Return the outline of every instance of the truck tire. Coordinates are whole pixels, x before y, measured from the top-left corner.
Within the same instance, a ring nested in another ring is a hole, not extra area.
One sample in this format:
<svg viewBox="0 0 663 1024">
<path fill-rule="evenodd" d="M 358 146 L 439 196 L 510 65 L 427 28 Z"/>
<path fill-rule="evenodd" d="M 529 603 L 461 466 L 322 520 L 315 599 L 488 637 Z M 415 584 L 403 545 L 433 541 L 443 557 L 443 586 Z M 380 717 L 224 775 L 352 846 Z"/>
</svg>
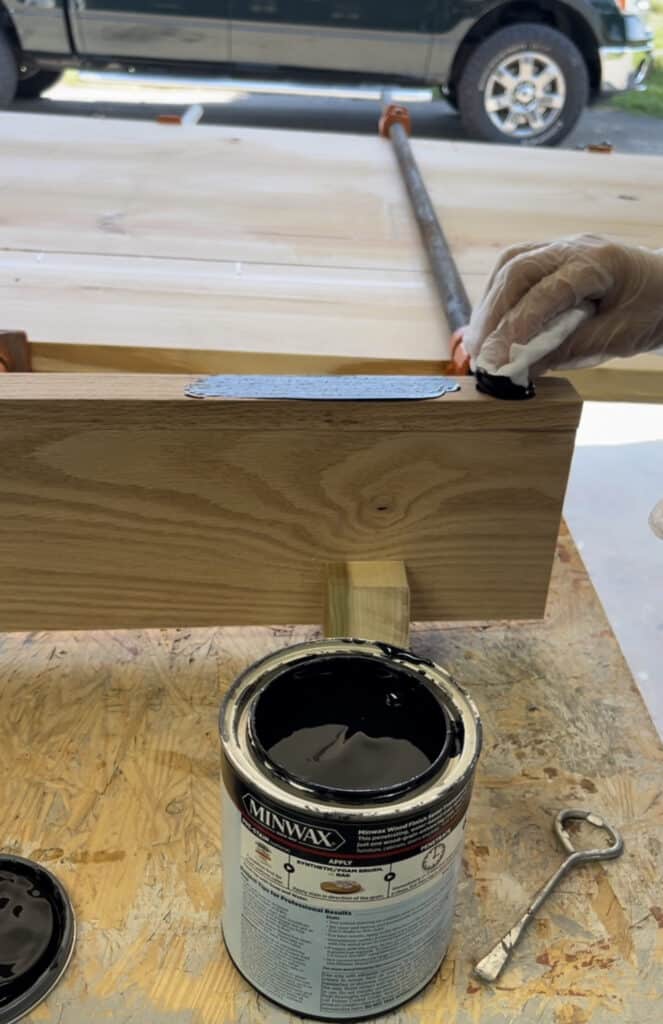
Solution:
<svg viewBox="0 0 663 1024">
<path fill-rule="evenodd" d="M 525 23 L 510 26 L 498 31 L 479 44 L 466 62 L 457 85 L 458 104 L 462 122 L 468 134 L 479 139 L 517 145 L 556 146 L 573 128 L 589 99 L 589 77 L 584 58 L 573 42 L 558 30 L 536 23 Z"/>
<path fill-rule="evenodd" d="M 446 93 L 445 91 L 442 95 L 442 99 L 456 112 L 458 112 L 458 101 L 456 89 L 451 86 Z"/>
<path fill-rule="evenodd" d="M 58 81 L 61 76 L 61 71 L 40 70 L 27 77 L 19 80 L 16 95 L 22 99 L 33 99 L 37 98 L 44 92 Z"/>
<path fill-rule="evenodd" d="M 18 79 L 18 70 L 17 61 L 13 49 L 5 35 L 0 32 L 0 108 L 5 108 L 9 106 L 15 97 Z"/>
</svg>

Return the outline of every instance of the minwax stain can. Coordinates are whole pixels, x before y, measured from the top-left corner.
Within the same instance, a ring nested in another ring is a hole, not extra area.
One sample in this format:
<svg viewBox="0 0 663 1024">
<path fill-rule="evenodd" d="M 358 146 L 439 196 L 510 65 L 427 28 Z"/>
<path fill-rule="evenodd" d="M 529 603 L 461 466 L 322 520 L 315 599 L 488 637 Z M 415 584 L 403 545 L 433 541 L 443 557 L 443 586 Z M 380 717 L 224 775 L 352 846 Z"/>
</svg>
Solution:
<svg viewBox="0 0 663 1024">
<path fill-rule="evenodd" d="M 330 1020 L 356 1019 L 384 1013 L 418 993 L 435 974 L 449 946 L 466 817 L 481 741 L 480 721 L 474 704 L 442 668 L 407 651 L 381 644 L 350 640 L 325 640 L 288 647 L 251 666 L 234 684 L 221 707 L 220 724 L 223 754 L 223 801 L 224 939 L 233 962 L 252 985 L 269 999 L 299 1014 Z"/>
</svg>

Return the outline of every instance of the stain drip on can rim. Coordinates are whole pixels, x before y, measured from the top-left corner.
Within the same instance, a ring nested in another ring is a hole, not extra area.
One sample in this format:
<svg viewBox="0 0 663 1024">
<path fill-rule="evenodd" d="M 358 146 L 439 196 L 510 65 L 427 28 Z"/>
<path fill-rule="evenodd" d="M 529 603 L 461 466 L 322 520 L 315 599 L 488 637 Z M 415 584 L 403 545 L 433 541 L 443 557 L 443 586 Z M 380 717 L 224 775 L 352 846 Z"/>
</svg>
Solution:
<svg viewBox="0 0 663 1024">
<path fill-rule="evenodd" d="M 331 640 L 299 645 L 271 655 L 245 672 L 235 683 L 222 707 L 220 723 L 223 751 L 224 939 L 235 964 L 257 989 L 276 1002 L 299 1013 L 330 1020 L 356 1019 L 386 1012 L 417 993 L 436 972 L 449 944 L 465 819 L 482 736 L 474 704 L 443 669 L 406 651 L 358 641 Z"/>
</svg>

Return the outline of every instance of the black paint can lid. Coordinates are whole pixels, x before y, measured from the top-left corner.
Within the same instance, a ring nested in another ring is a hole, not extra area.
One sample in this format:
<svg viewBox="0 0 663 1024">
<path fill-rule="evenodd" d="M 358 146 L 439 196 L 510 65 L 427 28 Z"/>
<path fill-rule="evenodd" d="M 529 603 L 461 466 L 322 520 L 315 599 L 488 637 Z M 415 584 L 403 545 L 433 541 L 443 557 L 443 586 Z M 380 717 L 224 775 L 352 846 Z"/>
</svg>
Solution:
<svg viewBox="0 0 663 1024">
<path fill-rule="evenodd" d="M 36 863 L 14 856 L 0 854 L 0 1024 L 13 1024 L 30 1012 L 50 993 L 67 969 L 73 953 L 76 931 L 74 913 L 66 891 L 52 873 Z"/>
<path fill-rule="evenodd" d="M 351 651 L 334 654 L 314 654 L 271 671 L 264 678 L 251 711 L 249 737 L 255 754 L 263 766 L 282 779 L 321 797 L 346 802 L 395 800 L 419 787 L 443 769 L 448 761 L 458 753 L 459 724 L 454 721 L 438 690 L 414 667 L 390 658 L 386 652 L 379 658 Z"/>
</svg>

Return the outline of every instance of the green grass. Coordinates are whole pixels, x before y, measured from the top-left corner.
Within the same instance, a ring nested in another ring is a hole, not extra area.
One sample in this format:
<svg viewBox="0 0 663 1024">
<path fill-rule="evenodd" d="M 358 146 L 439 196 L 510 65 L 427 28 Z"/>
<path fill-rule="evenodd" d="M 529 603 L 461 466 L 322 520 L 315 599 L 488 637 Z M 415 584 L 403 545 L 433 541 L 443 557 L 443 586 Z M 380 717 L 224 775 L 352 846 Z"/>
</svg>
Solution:
<svg viewBox="0 0 663 1024">
<path fill-rule="evenodd" d="M 626 111 L 643 114 L 655 117 L 663 118 L 663 63 L 659 57 L 658 63 L 651 69 L 647 81 L 647 90 L 643 92 L 632 92 L 621 95 L 612 100 L 612 105 Z"/>
<path fill-rule="evenodd" d="M 655 34 L 655 46 L 657 53 L 654 65 L 649 74 L 647 81 L 647 90 L 643 92 L 631 92 L 617 97 L 612 101 L 613 105 L 627 111 L 663 118 L 663 0 L 653 0 L 649 23 Z"/>
</svg>

